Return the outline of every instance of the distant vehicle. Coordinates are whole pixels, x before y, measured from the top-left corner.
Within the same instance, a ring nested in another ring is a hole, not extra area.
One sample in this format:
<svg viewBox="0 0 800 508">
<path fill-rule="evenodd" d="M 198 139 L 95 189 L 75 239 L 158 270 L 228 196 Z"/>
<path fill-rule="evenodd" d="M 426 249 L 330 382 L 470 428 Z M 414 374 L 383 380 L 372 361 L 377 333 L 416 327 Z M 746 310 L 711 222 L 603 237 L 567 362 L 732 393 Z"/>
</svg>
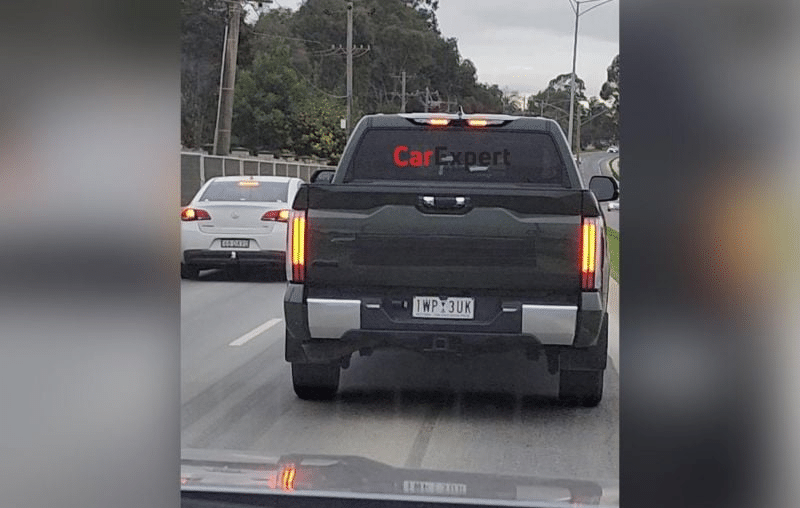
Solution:
<svg viewBox="0 0 800 508">
<path fill-rule="evenodd" d="M 619 203 L 620 202 L 616 201 L 608 204 L 608 210 L 610 211 L 619 210 Z"/>
<path fill-rule="evenodd" d="M 286 226 L 290 205 L 303 181 L 298 178 L 270 176 L 232 176 L 211 178 L 201 188 L 188 205 L 181 212 L 181 277 L 185 279 L 196 279 L 201 269 L 236 267 L 244 265 L 264 265 L 283 270 L 286 252 Z"/>
<path fill-rule="evenodd" d="M 401 348 L 423 354 L 465 356 L 513 351 L 533 361 L 544 356 L 551 375 L 560 375 L 559 400 L 569 404 L 595 406 L 601 401 L 607 357 L 608 323 L 607 303 L 609 266 L 602 202 L 617 199 L 619 189 L 613 177 L 595 176 L 584 187 L 562 130 L 554 120 L 500 115 L 429 114 L 367 115 L 356 126 L 333 176 L 302 187 L 293 203 L 288 237 L 287 274 L 289 281 L 284 299 L 286 360 L 291 362 L 294 391 L 302 399 L 331 399 L 338 392 L 340 369 L 348 367 L 353 353 L 366 355 L 383 348 Z"/>
<path fill-rule="evenodd" d="M 608 146 L 607 152 L 610 153 L 617 153 L 619 152 L 619 148 L 617 146 L 613 146 L 613 145 L 609 147 Z"/>
</svg>

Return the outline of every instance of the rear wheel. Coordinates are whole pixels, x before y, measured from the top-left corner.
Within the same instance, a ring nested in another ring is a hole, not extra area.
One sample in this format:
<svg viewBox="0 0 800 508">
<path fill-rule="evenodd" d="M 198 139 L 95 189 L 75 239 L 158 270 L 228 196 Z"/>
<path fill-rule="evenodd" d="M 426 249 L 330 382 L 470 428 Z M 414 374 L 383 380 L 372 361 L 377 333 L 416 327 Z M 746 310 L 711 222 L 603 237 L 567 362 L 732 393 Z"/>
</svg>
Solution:
<svg viewBox="0 0 800 508">
<path fill-rule="evenodd" d="M 340 377 L 340 366 L 338 362 L 336 363 L 292 363 L 292 378 L 294 391 L 299 398 L 306 400 L 330 400 L 334 397 L 338 389 Z"/>
<path fill-rule="evenodd" d="M 181 262 L 181 279 L 189 279 L 193 280 L 199 278 L 199 268 L 193 265 L 188 265 Z"/>
<path fill-rule="evenodd" d="M 559 396 L 560 401 L 570 405 L 589 407 L 595 407 L 600 403 L 603 393 L 603 370 L 562 370 L 560 373 Z"/>
</svg>

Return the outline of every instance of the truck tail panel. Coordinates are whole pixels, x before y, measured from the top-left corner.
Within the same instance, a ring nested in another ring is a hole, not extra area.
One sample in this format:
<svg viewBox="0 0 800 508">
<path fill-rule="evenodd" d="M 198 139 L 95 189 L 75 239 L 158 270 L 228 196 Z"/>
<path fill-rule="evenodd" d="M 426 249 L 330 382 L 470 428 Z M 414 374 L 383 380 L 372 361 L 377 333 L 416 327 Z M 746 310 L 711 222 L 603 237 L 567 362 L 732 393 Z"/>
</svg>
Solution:
<svg viewBox="0 0 800 508">
<path fill-rule="evenodd" d="M 433 188 L 420 192 L 419 187 L 351 185 L 311 186 L 307 188 L 306 283 L 312 286 L 352 287 L 356 286 L 467 289 L 481 290 L 504 288 L 508 290 L 549 291 L 578 296 L 581 285 L 580 262 L 582 191 L 562 189 L 488 188 L 481 191 Z"/>
</svg>

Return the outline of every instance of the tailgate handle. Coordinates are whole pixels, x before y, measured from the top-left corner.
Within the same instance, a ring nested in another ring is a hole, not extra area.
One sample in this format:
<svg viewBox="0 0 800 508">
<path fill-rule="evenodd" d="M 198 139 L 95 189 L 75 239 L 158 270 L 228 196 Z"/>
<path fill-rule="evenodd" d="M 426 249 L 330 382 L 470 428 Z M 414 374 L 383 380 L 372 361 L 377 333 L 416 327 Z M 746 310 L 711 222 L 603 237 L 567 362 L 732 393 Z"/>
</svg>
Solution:
<svg viewBox="0 0 800 508">
<path fill-rule="evenodd" d="M 469 203 L 469 198 L 461 196 L 457 197 L 445 197 L 423 196 L 420 198 L 420 202 L 425 208 L 446 209 L 458 209 L 466 207 Z"/>
</svg>

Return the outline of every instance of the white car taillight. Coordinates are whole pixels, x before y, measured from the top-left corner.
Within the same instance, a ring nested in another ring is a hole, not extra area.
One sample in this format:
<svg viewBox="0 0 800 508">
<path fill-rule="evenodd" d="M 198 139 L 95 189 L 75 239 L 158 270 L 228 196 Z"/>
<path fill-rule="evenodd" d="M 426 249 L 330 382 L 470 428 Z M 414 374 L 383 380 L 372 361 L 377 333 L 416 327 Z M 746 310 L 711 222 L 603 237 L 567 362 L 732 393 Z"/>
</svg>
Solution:
<svg viewBox="0 0 800 508">
<path fill-rule="evenodd" d="M 184 221 L 210 220 L 211 218 L 209 213 L 204 210 L 187 207 L 181 211 L 181 220 Z"/>
<path fill-rule="evenodd" d="M 288 222 L 289 214 L 290 210 L 282 209 L 280 210 L 272 210 L 267 212 L 262 215 L 261 220 L 264 221 L 270 221 L 281 222 L 285 223 Z"/>
</svg>

